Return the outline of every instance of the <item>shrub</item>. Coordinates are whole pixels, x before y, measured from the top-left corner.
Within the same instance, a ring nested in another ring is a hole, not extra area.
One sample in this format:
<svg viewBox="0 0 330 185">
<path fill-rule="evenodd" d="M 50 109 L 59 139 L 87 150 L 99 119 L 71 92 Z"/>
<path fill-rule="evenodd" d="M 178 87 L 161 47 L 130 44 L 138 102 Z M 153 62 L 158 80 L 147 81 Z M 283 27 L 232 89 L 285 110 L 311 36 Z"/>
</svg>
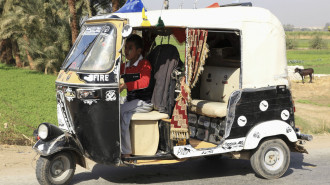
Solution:
<svg viewBox="0 0 330 185">
<path fill-rule="evenodd" d="M 322 38 L 322 37 L 317 34 L 318 35 L 316 35 L 311 39 L 310 44 L 310 48 L 315 49 L 327 49 L 327 44 Z"/>
<path fill-rule="evenodd" d="M 293 49 L 297 48 L 297 46 L 298 44 L 296 39 L 294 38 L 295 39 L 290 38 L 286 38 L 286 49 Z"/>
</svg>

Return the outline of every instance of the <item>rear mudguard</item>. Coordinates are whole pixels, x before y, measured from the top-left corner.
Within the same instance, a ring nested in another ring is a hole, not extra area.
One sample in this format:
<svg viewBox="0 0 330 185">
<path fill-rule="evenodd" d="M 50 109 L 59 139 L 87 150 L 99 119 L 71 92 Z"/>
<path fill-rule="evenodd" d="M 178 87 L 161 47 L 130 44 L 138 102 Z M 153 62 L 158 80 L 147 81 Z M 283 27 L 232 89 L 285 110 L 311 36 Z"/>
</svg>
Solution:
<svg viewBox="0 0 330 185">
<path fill-rule="evenodd" d="M 33 147 L 33 148 L 36 152 L 42 156 L 50 156 L 59 152 L 66 151 L 71 152 L 74 156 L 76 159 L 77 163 L 83 167 L 86 167 L 86 162 L 84 157 L 83 154 L 84 153 L 82 148 L 78 141 L 70 134 L 66 132 L 65 133 L 49 141 L 38 140 L 34 146 Z"/>
<path fill-rule="evenodd" d="M 271 121 L 267 121 L 259 124 L 253 127 L 249 132 L 246 137 L 244 148 L 245 150 L 254 149 L 258 147 L 260 141 L 264 138 L 274 136 L 282 135 L 286 136 L 288 140 L 292 143 L 297 142 L 298 140 L 296 133 L 292 127 L 290 125 L 283 121 L 277 120 L 273 120 Z"/>
</svg>

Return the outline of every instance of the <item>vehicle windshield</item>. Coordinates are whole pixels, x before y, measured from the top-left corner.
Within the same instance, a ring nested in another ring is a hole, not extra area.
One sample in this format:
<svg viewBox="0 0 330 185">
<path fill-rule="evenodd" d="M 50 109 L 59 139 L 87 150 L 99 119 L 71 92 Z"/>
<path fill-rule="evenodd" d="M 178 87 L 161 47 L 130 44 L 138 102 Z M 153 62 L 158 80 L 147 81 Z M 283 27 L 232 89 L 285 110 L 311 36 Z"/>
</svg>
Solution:
<svg viewBox="0 0 330 185">
<path fill-rule="evenodd" d="M 112 68 L 114 64 L 115 57 L 116 35 L 116 28 L 110 24 L 102 25 L 90 25 L 85 27 L 77 39 L 77 41 L 65 61 L 63 67 L 66 70 L 84 71 L 103 72 L 108 70 Z"/>
</svg>

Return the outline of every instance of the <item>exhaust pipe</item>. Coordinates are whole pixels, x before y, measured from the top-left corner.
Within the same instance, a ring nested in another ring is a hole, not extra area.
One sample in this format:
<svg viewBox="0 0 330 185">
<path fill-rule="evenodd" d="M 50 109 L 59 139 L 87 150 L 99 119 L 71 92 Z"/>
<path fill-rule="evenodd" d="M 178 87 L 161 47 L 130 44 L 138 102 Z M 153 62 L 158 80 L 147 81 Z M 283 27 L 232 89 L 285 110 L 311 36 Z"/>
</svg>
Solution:
<svg viewBox="0 0 330 185">
<path fill-rule="evenodd" d="M 309 141 L 312 141 L 313 140 L 313 136 L 311 135 L 305 134 L 301 134 L 299 128 L 295 128 L 296 134 L 298 139 Z"/>
<path fill-rule="evenodd" d="M 308 141 L 312 141 L 313 140 L 313 136 L 312 135 L 304 134 L 298 134 L 297 132 L 297 136 L 299 140 L 300 139 Z"/>
</svg>

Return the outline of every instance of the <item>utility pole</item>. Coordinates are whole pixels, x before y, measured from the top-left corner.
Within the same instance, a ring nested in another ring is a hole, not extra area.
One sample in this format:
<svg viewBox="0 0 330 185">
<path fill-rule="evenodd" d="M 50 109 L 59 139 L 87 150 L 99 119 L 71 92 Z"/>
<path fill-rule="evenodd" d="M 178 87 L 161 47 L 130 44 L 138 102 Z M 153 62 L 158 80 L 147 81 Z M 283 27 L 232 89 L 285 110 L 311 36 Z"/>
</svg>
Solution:
<svg viewBox="0 0 330 185">
<path fill-rule="evenodd" d="M 166 10 L 169 9 L 169 0 L 164 0 L 164 5 L 163 3 L 164 6 L 165 11 Z"/>
<path fill-rule="evenodd" d="M 183 1 L 185 0 L 182 0 L 180 4 L 180 9 L 182 9 L 183 5 Z"/>
</svg>

